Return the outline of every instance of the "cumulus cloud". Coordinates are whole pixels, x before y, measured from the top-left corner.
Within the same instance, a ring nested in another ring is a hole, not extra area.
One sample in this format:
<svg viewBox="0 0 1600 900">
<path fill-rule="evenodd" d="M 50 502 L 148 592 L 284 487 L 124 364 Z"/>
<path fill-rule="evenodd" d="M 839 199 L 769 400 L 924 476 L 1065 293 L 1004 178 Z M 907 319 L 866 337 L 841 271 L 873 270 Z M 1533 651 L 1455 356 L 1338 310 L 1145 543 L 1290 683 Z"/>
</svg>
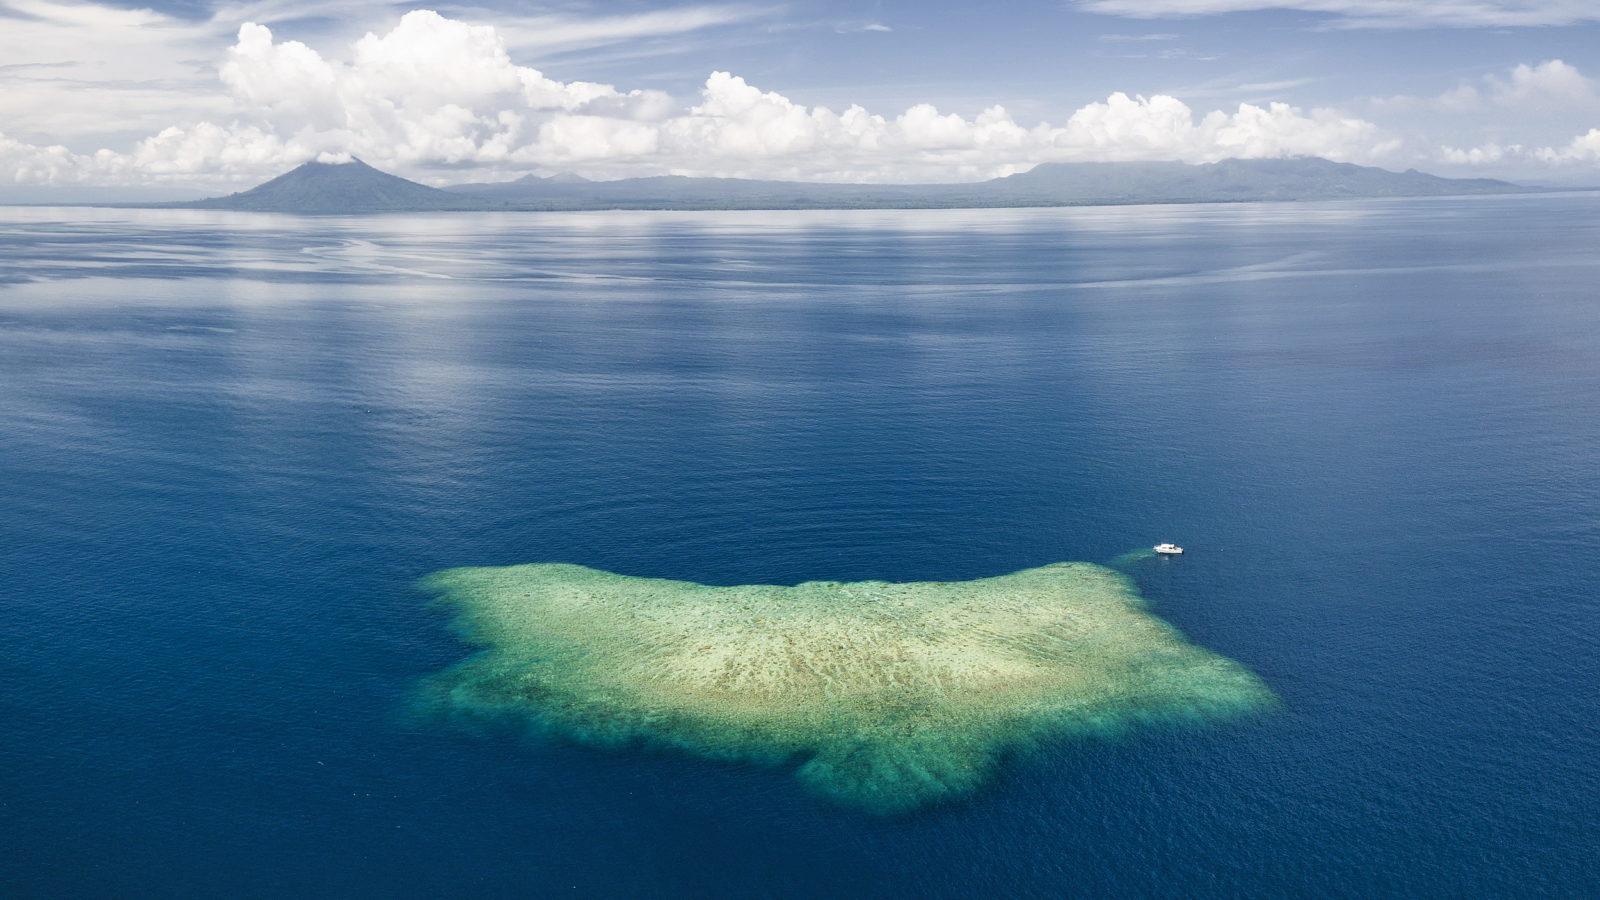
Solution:
<svg viewBox="0 0 1600 900">
<path fill-rule="evenodd" d="M 970 118 L 919 103 L 891 117 L 853 105 L 841 111 L 801 104 L 724 70 L 710 74 L 696 98 L 685 105 L 656 90 L 620 90 L 610 84 L 557 80 L 513 61 L 499 30 L 420 10 L 405 14 L 389 32 L 359 38 L 344 58 L 331 58 L 299 41 L 277 39 L 268 27 L 250 22 L 240 27 L 218 73 L 232 105 L 230 116 L 164 128 L 125 151 L 82 155 L 12 140 L 0 146 L 0 164 L 26 181 L 235 181 L 278 171 L 307 159 L 358 156 L 375 164 L 414 173 L 432 168 L 474 166 L 510 171 L 573 168 L 601 176 L 655 172 L 856 181 L 963 180 L 1007 174 L 1048 160 L 1175 160 L 1205 162 L 1230 157 L 1323 156 L 1339 160 L 1380 161 L 1395 152 L 1396 143 L 1368 121 L 1330 110 L 1303 110 L 1280 102 L 1198 113 L 1176 97 L 1114 95 L 1076 110 L 1062 122 L 1024 125 L 998 104 Z"/>
<path fill-rule="evenodd" d="M 1314 110 L 1308 114 L 1285 103 L 1271 103 L 1264 107 L 1242 102 L 1233 113 L 1214 111 L 1197 120 L 1187 105 L 1172 97 L 1131 98 L 1118 92 L 1103 103 L 1090 104 L 1077 111 L 1054 138 L 1054 145 L 1086 158 L 1119 159 L 1149 159 L 1172 158 L 1201 163 L 1229 157 L 1252 158 L 1318 155 L 1341 161 L 1376 161 L 1397 149 L 1393 142 L 1382 138 L 1374 124 L 1329 110 Z"/>
<path fill-rule="evenodd" d="M 1575 67 L 1559 59 L 1553 59 L 1536 65 L 1518 64 L 1505 79 L 1490 77 L 1488 93 L 1490 102 L 1503 106 L 1532 104 L 1549 105 L 1593 104 L 1597 99 L 1596 85 Z"/>
<path fill-rule="evenodd" d="M 1551 111 L 1600 105 L 1600 93 L 1595 82 L 1575 67 L 1557 58 L 1536 64 L 1519 64 L 1503 74 L 1493 73 L 1474 81 L 1464 81 L 1434 98 L 1403 95 L 1376 99 L 1375 104 L 1381 108 L 1413 109 L 1427 108 L 1456 113 L 1491 110 Z"/>
<path fill-rule="evenodd" d="M 656 91 L 621 92 L 609 85 L 579 81 L 564 83 L 512 62 L 504 42 L 494 27 L 451 20 L 429 10 L 410 11 L 385 35 L 368 34 L 355 43 L 350 63 L 329 62 L 314 50 L 296 41 L 275 42 L 269 28 L 245 23 L 220 73 L 225 85 L 276 135 L 288 135 L 301 146 L 335 149 L 383 161 L 453 163 L 505 160 L 534 133 L 528 117 L 553 111 L 625 119 L 663 118 L 673 106 L 669 97 Z"/>
<path fill-rule="evenodd" d="M 1076 6 L 1087 11 L 1130 18 L 1147 19 L 1201 16 L 1267 10 L 1297 11 L 1328 16 L 1341 27 L 1366 28 L 1475 27 L 1525 27 L 1562 26 L 1600 20 L 1600 8 L 1591 0 L 1075 0 Z"/>
<path fill-rule="evenodd" d="M 1120 93 L 1076 110 L 1064 123 L 1024 126 L 998 104 L 968 118 L 920 103 L 891 118 L 854 105 L 841 112 L 799 104 L 777 92 L 763 91 L 729 72 L 715 72 L 705 82 L 699 101 L 682 115 L 661 123 L 647 160 L 674 171 L 759 177 L 868 181 L 948 180 L 992 177 L 1048 161 L 1095 160 L 1174 160 L 1204 162 L 1230 157 L 1325 156 L 1336 159 L 1377 160 L 1394 149 L 1370 123 L 1325 111 L 1306 112 L 1281 103 L 1262 107 L 1243 103 L 1233 112 L 1218 111 L 1199 116 L 1180 100 L 1169 96 L 1135 97 Z M 540 143 L 524 148 L 523 158 L 536 163 L 553 148 Z"/>
<path fill-rule="evenodd" d="M 1520 145 L 1502 146 L 1497 143 L 1491 142 L 1479 146 L 1468 148 L 1460 148 L 1446 145 L 1440 149 L 1439 157 L 1442 162 L 1452 165 L 1463 166 L 1478 166 L 1498 164 L 1507 159 L 1521 155 L 1522 149 Z"/>
<path fill-rule="evenodd" d="M 381 0 L 235 0 L 181 4 L 183 11 L 91 0 L 0 0 L 0 123 L 13 135 L 50 135 L 49 140 L 80 145 L 158 131 L 171 124 L 205 117 L 217 122 L 245 112 L 217 78 L 216 58 L 234 39 L 242 22 L 289 23 L 302 35 L 374 18 L 388 19 L 397 13 L 392 3 Z M 724 31 L 781 15 L 782 7 L 774 4 L 716 3 L 617 13 L 600 13 L 593 4 L 566 4 L 567 11 L 499 9 L 494 13 L 496 30 L 514 53 L 562 54 L 628 43 L 642 44 L 651 52 L 673 52 L 690 33 Z"/>
<path fill-rule="evenodd" d="M 1553 148 L 1549 147 L 1538 150 L 1535 154 L 1541 160 L 1552 163 L 1589 163 L 1600 162 L 1600 128 L 1596 128 L 1574 138 L 1565 147 Z"/>
<path fill-rule="evenodd" d="M 1560 58 L 1534 63 L 1526 63 L 1458 83 L 1455 87 L 1433 96 L 1401 95 L 1371 100 L 1367 110 L 1381 122 L 1396 116 L 1395 129 L 1412 139 L 1412 146 L 1436 146 L 1427 161 L 1441 165 L 1495 170 L 1498 174 L 1533 176 L 1555 167 L 1592 160 L 1584 151 L 1581 137 L 1576 143 L 1565 139 L 1574 126 L 1600 120 L 1600 83 Z"/>
<path fill-rule="evenodd" d="M 81 180 L 88 158 L 77 155 L 60 145 L 40 146 L 20 141 L 0 133 L 0 171 L 9 174 L 12 182 L 22 184 L 60 184 Z"/>
<path fill-rule="evenodd" d="M 1600 163 L 1600 128 L 1594 128 L 1562 145 L 1538 147 L 1515 144 L 1503 145 L 1491 142 L 1468 148 L 1445 146 L 1440 148 L 1439 160 L 1445 163 L 1464 166 L 1489 166 L 1518 161 L 1533 161 L 1556 167 Z"/>
</svg>

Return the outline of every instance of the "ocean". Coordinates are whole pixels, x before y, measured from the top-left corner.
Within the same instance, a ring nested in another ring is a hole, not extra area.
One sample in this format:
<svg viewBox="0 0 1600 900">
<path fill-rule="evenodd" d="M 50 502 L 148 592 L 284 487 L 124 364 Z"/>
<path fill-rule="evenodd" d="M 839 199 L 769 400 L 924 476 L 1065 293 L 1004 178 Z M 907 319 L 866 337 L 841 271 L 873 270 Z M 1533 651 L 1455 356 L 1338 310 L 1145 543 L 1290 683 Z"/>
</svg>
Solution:
<svg viewBox="0 0 1600 900">
<path fill-rule="evenodd" d="M 1295 896 L 1600 895 L 1600 596 L 1590 564 L 1600 543 L 1600 194 L 1443 199 L 1018 210 L 490 214 L 308 219 L 213 212 L 11 208 L 0 212 L 0 891 L 8 896 Z M 1069 560 L 1104 562 L 1169 539 L 1189 552 L 1127 565 L 1152 610 L 1200 646 L 1256 672 L 1281 702 L 1260 716 L 1064 740 L 1013 756 L 975 797 L 887 818 L 829 804 L 776 770 L 641 747 L 607 750 L 417 717 L 418 683 L 473 653 L 415 583 L 440 568 L 550 561 L 708 584 L 962 580 Z"/>
</svg>

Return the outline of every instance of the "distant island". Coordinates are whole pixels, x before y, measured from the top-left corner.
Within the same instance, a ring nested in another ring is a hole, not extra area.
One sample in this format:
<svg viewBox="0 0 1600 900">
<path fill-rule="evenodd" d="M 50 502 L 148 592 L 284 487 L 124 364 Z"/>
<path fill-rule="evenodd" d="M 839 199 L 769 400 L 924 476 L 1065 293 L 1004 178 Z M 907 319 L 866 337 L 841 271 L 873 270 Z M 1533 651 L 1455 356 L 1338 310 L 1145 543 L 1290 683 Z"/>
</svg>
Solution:
<svg viewBox="0 0 1600 900">
<path fill-rule="evenodd" d="M 463 184 L 437 189 L 377 170 L 358 160 L 346 163 L 309 162 L 254 188 L 222 197 L 178 203 L 117 204 L 123 206 L 251 211 L 315 215 L 441 211 L 582 210 L 887 209 L 1023 207 L 1317 200 L 1519 193 L 1529 189 L 1500 180 L 1443 178 L 1413 170 L 1401 172 L 1312 158 L 1232 160 L 1196 165 L 1174 162 L 1041 163 L 1030 171 L 976 183 L 886 184 L 821 183 L 663 176 L 594 181 L 574 175 L 528 176 L 509 182 Z"/>
</svg>

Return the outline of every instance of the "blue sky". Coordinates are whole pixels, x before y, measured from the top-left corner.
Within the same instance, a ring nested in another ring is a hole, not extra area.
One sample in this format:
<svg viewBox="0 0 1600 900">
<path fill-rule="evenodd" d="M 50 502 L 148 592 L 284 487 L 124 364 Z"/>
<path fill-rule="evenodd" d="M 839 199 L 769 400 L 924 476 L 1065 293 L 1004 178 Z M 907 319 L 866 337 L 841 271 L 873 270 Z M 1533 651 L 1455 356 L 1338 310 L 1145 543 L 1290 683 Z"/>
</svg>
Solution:
<svg viewBox="0 0 1600 900">
<path fill-rule="evenodd" d="M 1174 159 L 1314 155 L 1381 166 L 1573 183 L 1600 181 L 1600 0 L 1063 0 L 986 5 L 933 2 L 765 2 L 394 5 L 363 0 L 191 0 L 147 6 L 60 0 L 0 0 L 0 179 L 13 194 L 88 189 L 202 190 L 249 183 L 309 158 L 340 159 L 350 154 L 431 183 L 571 170 L 603 178 L 666 172 L 857 181 L 971 180 L 1057 159 Z"/>
</svg>

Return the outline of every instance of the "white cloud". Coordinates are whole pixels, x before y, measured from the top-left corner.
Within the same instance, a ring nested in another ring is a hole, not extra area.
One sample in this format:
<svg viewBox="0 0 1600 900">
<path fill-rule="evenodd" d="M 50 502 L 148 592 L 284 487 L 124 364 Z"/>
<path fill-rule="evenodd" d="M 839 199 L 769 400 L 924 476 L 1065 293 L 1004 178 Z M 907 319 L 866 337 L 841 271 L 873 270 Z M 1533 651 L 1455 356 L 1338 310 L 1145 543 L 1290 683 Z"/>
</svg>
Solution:
<svg viewBox="0 0 1600 900">
<path fill-rule="evenodd" d="M 1440 149 L 1439 158 L 1441 162 L 1463 166 L 1491 166 L 1509 162 L 1538 162 L 1555 167 L 1600 163 L 1600 128 L 1594 128 L 1559 147 L 1531 147 L 1519 144 L 1503 145 L 1493 142 L 1469 148 L 1446 146 Z"/>
<path fill-rule="evenodd" d="M 1225 158 L 1319 155 L 1337 159 L 1376 160 L 1392 150 L 1371 124 L 1325 111 L 1304 112 L 1280 103 L 1264 107 L 1242 104 L 1233 112 L 1216 111 L 1199 117 L 1182 101 L 1169 96 L 1133 97 L 1120 93 L 1078 109 L 1063 124 L 1024 126 L 996 105 L 969 119 L 921 103 L 890 119 L 854 105 L 840 114 L 823 107 L 806 108 L 774 92 L 763 92 L 730 73 L 715 73 L 706 83 L 701 101 L 685 116 L 666 122 L 660 153 L 672 169 L 726 174 L 860 180 L 943 180 L 995 176 L 1048 161 L 1091 160 L 1175 160 L 1203 162 Z"/>
<path fill-rule="evenodd" d="M 1586 160 L 1582 145 L 1568 146 L 1572 127 L 1600 119 L 1600 84 L 1564 60 L 1552 59 L 1518 66 L 1461 82 L 1437 96 L 1404 95 L 1373 99 L 1367 109 L 1381 123 L 1390 122 L 1392 131 L 1407 138 L 1413 146 L 1436 146 L 1426 163 L 1487 170 L 1503 177 L 1544 177 L 1550 170 Z"/>
<path fill-rule="evenodd" d="M 72 153 L 63 146 L 37 146 L 0 134 L 0 172 L 8 174 L 11 182 L 18 184 L 59 184 L 81 181 L 85 158 Z"/>
<path fill-rule="evenodd" d="M 1439 159 L 1444 163 L 1460 166 L 1479 166 L 1499 164 L 1509 158 L 1514 158 L 1522 155 L 1523 149 L 1520 145 L 1502 146 L 1493 141 L 1476 147 L 1464 148 L 1445 146 L 1440 149 Z"/>
<path fill-rule="evenodd" d="M 1561 26 L 1600 20 L 1600 6 L 1591 0 L 1076 0 L 1076 6 L 1090 12 L 1140 19 L 1187 17 L 1267 10 L 1287 10 L 1328 15 L 1340 27 L 1369 28 L 1466 27 L 1520 27 Z"/>
<path fill-rule="evenodd" d="M 841 111 L 801 104 L 728 72 L 712 72 L 694 103 L 682 107 L 663 93 L 581 81 L 562 82 L 514 62 L 499 30 L 421 10 L 406 13 L 390 31 L 357 39 L 344 59 L 332 58 L 299 41 L 277 39 L 264 24 L 243 24 L 219 68 L 228 114 L 161 129 L 124 151 L 86 154 L 11 139 L 0 156 L 0 164 L 27 181 L 234 183 L 269 175 L 308 159 L 358 156 L 374 164 L 412 174 L 437 166 L 476 166 L 493 172 L 574 167 L 601 176 L 655 172 L 858 181 L 955 180 L 994 177 L 1047 161 L 1157 159 L 1202 162 L 1231 157 L 1321 156 L 1351 161 L 1381 161 L 1396 152 L 1395 143 L 1370 122 L 1327 109 L 1303 110 L 1279 102 L 1199 114 L 1172 96 L 1133 97 L 1120 92 L 1074 111 L 1063 123 L 1024 126 L 998 104 L 970 118 L 918 103 L 892 117 L 854 106 Z"/>
<path fill-rule="evenodd" d="M 503 162 L 541 133 L 597 136 L 605 127 L 581 121 L 652 120 L 671 114 L 672 99 L 657 91 L 622 92 L 607 84 L 557 81 L 532 68 L 514 64 L 496 28 L 457 21 L 426 10 L 409 12 L 384 35 L 369 33 L 354 43 L 349 63 L 333 62 L 299 41 L 275 41 L 269 28 L 250 22 L 242 26 L 219 74 L 238 102 L 245 125 L 232 126 L 245 135 L 256 135 L 263 164 L 290 164 L 322 151 L 353 153 L 380 164 L 399 165 Z M 572 113 L 575 121 L 553 131 L 543 127 L 555 113 Z M 638 147 L 638 139 L 621 139 L 625 128 L 612 127 L 615 147 Z M 189 171 L 204 172 L 209 164 L 202 156 L 185 156 Z M 216 142 L 204 136 L 193 143 L 220 148 Z"/>
<path fill-rule="evenodd" d="M 1558 58 L 1532 65 L 1520 64 L 1502 74 L 1489 74 L 1475 81 L 1465 81 L 1435 97 L 1420 97 L 1404 95 L 1375 99 L 1375 106 L 1400 109 L 1430 108 L 1453 113 L 1464 113 L 1489 109 L 1530 111 L 1570 110 L 1574 108 L 1600 105 L 1600 93 L 1595 82 L 1575 67 Z"/>
<path fill-rule="evenodd" d="M 1546 162 L 1559 164 L 1568 163 L 1600 163 L 1600 128 L 1596 128 L 1574 138 L 1566 146 L 1559 148 L 1542 148 L 1533 155 Z"/>
<path fill-rule="evenodd" d="M 298 36 L 350 22 L 391 19 L 394 7 L 386 0 L 225 0 L 206 18 L 188 18 L 147 8 L 132 9 L 93 0 L 0 0 L 0 121 L 9 133 L 81 146 L 155 132 L 177 122 L 204 117 L 216 121 L 251 112 L 217 79 L 219 58 L 245 21 L 277 29 L 276 23 L 292 23 Z M 676 39 L 694 32 L 733 26 L 778 15 L 777 6 L 732 3 L 694 5 L 627 14 L 558 13 L 496 13 L 496 31 L 510 48 L 548 54 L 578 51 L 633 41 L 649 41 L 655 53 L 672 53 Z"/>
<path fill-rule="evenodd" d="M 1567 106 L 1574 104 L 1592 104 L 1597 100 L 1596 85 L 1576 68 L 1557 58 L 1532 66 L 1525 64 L 1516 66 L 1505 79 L 1491 78 L 1488 92 L 1490 101 L 1502 106 L 1522 106 L 1528 104 Z"/>
<path fill-rule="evenodd" d="M 515 162 L 558 168 L 579 164 L 624 159 L 646 159 L 656 155 L 660 146 L 660 129 L 652 125 L 631 121 L 584 115 L 566 115 L 553 118 L 540 126 L 535 140 L 517 151 L 513 157 Z"/>
</svg>

